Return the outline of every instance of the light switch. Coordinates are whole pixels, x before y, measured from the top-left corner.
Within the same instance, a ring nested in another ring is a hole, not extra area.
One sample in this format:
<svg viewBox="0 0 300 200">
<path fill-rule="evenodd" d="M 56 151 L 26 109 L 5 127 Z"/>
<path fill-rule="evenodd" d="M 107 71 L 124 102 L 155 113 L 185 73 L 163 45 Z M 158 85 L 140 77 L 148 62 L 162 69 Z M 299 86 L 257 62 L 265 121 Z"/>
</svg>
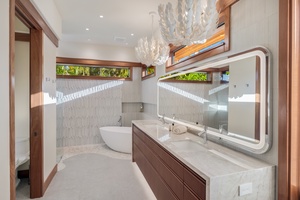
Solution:
<svg viewBox="0 0 300 200">
<path fill-rule="evenodd" d="M 252 183 L 244 183 L 246 184 L 239 185 L 239 196 L 243 196 L 249 194 L 253 193 L 252 192 Z"/>
</svg>

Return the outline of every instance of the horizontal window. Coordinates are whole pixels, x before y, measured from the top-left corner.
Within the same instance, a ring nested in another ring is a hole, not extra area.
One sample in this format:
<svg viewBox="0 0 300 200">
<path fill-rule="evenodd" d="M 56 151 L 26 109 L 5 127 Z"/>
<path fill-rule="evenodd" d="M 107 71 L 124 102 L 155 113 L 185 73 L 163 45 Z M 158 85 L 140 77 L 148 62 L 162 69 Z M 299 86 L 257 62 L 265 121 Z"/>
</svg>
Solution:
<svg viewBox="0 0 300 200">
<path fill-rule="evenodd" d="M 182 75 L 176 76 L 175 77 L 163 80 L 163 81 L 168 82 L 179 82 L 202 83 L 212 83 L 212 73 L 210 72 L 193 72 L 191 73 L 187 73 Z M 170 74 L 160 77 L 161 78 L 167 77 L 173 75 L 177 73 L 173 73 L 171 74 Z"/>
<path fill-rule="evenodd" d="M 89 76 L 102 77 L 109 78 L 107 77 L 122 78 L 130 78 L 130 68 L 120 67 L 121 68 L 115 67 L 101 67 L 89 66 L 69 65 L 56 65 L 56 75 L 71 76 Z"/>
<path fill-rule="evenodd" d="M 56 78 L 77 79 L 93 79 L 116 80 L 132 80 L 132 71 L 133 67 L 142 67 L 141 63 L 134 62 L 116 61 L 99 60 L 89 59 L 75 58 L 57 57 L 56 60 Z"/>
<path fill-rule="evenodd" d="M 147 67 L 142 67 L 142 80 L 149 79 L 147 78 L 155 77 L 156 67 L 154 66 L 151 66 Z"/>
<path fill-rule="evenodd" d="M 222 26 L 218 32 L 203 44 L 195 44 L 188 46 L 186 46 L 182 48 L 175 52 L 174 53 L 173 64 L 183 61 L 193 56 L 210 50 L 215 48 L 216 47 L 224 44 L 225 35 L 224 26 Z"/>
</svg>

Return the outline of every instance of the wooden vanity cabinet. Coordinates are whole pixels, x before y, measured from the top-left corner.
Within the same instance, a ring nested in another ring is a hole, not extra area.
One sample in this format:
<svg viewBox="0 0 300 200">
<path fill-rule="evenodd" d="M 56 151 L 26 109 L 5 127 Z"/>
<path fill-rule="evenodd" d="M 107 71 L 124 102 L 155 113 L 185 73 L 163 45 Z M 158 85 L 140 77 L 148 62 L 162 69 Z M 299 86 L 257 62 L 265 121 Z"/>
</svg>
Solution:
<svg viewBox="0 0 300 200">
<path fill-rule="evenodd" d="M 133 126 L 133 133 L 132 158 L 133 162 L 136 162 L 148 183 L 152 190 L 158 200 L 173 200 L 171 199 L 178 200 L 206 200 L 206 184 L 205 180 L 201 177 L 179 160 L 167 150 L 134 125 Z"/>
</svg>

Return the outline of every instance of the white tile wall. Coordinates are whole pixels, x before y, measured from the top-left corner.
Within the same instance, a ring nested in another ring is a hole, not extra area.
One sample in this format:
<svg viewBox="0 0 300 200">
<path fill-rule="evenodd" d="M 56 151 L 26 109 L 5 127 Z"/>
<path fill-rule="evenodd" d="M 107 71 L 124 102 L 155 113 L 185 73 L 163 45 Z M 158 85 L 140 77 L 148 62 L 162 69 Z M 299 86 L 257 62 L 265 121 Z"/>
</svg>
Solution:
<svg viewBox="0 0 300 200">
<path fill-rule="evenodd" d="M 122 102 L 141 102 L 141 68 L 137 67 L 135 67 L 133 68 L 132 79 L 134 80 L 130 81 L 124 81 L 124 83 L 122 86 Z"/>
<path fill-rule="evenodd" d="M 132 81 L 115 81 L 93 80 L 67 79 L 57 79 L 57 146 L 60 147 L 103 143 L 98 127 L 115 125 L 116 126 L 120 126 L 119 119 L 122 115 L 122 126 L 131 126 L 131 121 L 141 119 L 142 115 L 140 111 L 141 101 L 141 68 L 133 68 Z"/>
<path fill-rule="evenodd" d="M 144 111 L 143 107 L 141 110 L 141 107 L 145 106 L 141 103 L 143 102 L 134 102 L 128 103 L 130 102 L 124 103 L 123 101 L 122 106 L 122 125 L 127 127 L 131 126 L 132 119 L 133 120 L 138 120 L 142 118 L 142 112 Z"/>
<path fill-rule="evenodd" d="M 121 115 L 122 97 L 122 81 L 85 80 L 57 79 L 57 91 L 64 95 L 58 98 L 57 113 L 57 147 L 68 146 L 72 146 L 90 144 L 96 144 L 102 142 L 98 128 L 103 126 L 114 125 L 118 125 L 118 120 Z M 76 98 L 76 94 L 86 91 L 88 89 L 93 92 L 88 95 Z M 101 88 L 99 87 L 104 86 L 102 91 L 96 91 L 96 88 Z M 74 94 L 73 98 L 66 98 L 67 96 Z M 61 102 L 61 100 L 67 100 L 66 102 Z"/>
<path fill-rule="evenodd" d="M 157 114 L 157 105 L 155 104 L 148 103 L 144 103 L 144 112 L 142 114 L 142 118 L 143 120 L 152 119 L 158 119 Z"/>
<path fill-rule="evenodd" d="M 159 113 L 166 116 L 172 118 L 175 113 L 175 118 L 183 121 L 187 121 L 207 125 L 218 129 L 219 124 L 227 123 L 228 118 L 227 111 L 221 111 L 214 108 L 212 106 L 222 105 L 227 107 L 228 101 L 228 87 L 218 92 L 213 94 L 209 94 L 209 90 L 219 87 L 221 85 L 220 80 L 220 73 L 216 72 L 218 73 L 213 73 L 213 84 L 194 83 L 166 82 L 165 81 L 166 87 L 171 87 L 173 88 L 166 89 L 161 86 L 159 90 L 160 94 L 159 102 L 160 102 L 159 109 Z M 189 95 L 189 98 L 185 97 Z M 201 103 L 202 99 L 204 101 Z"/>
</svg>

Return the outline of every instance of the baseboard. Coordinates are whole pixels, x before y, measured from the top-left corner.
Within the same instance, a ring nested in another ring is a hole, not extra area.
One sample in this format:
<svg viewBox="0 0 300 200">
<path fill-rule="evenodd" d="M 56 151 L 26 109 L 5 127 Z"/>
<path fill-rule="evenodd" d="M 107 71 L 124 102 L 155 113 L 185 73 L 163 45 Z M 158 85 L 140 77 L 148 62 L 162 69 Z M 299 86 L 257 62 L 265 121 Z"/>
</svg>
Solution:
<svg viewBox="0 0 300 200">
<path fill-rule="evenodd" d="M 47 178 L 43 185 L 43 194 L 44 194 L 51 182 L 57 172 L 57 164 L 56 164 L 51 172 Z"/>
</svg>

